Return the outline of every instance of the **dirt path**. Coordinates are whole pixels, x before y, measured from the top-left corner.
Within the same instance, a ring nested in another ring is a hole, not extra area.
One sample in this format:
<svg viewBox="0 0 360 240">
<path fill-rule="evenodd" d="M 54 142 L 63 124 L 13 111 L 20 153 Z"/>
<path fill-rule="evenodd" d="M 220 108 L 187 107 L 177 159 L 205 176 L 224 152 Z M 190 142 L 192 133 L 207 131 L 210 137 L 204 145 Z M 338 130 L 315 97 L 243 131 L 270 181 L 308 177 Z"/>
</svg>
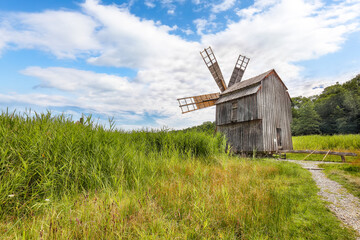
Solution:
<svg viewBox="0 0 360 240">
<path fill-rule="evenodd" d="M 287 160 L 293 162 L 300 164 L 304 168 L 308 169 L 312 174 L 315 181 L 320 190 L 318 194 L 326 201 L 329 202 L 328 208 L 335 213 L 335 214 L 341 221 L 350 226 L 354 229 L 360 234 L 360 199 L 356 197 L 349 193 L 346 189 L 336 182 L 327 178 L 325 174 L 319 169 L 318 164 L 322 163 L 324 162 Z"/>
</svg>

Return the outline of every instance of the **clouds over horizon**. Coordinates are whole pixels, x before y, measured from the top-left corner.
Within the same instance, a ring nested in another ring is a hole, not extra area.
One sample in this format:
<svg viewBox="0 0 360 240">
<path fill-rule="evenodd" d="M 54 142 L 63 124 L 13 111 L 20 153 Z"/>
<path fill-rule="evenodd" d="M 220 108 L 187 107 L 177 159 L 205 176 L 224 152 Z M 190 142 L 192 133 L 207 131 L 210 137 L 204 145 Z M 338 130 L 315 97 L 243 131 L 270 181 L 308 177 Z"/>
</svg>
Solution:
<svg viewBox="0 0 360 240">
<path fill-rule="evenodd" d="M 238 54 L 246 54 L 251 60 L 244 78 L 253 76 L 270 69 L 275 68 L 289 88 L 290 94 L 294 95 L 318 93 L 319 89 L 307 89 L 319 84 L 319 79 L 307 79 L 301 83 L 303 69 L 297 62 L 314 59 L 340 50 L 348 35 L 359 31 L 360 1 L 343 1 L 333 5 L 326 5 L 320 1 L 282 1 L 258 0 L 251 6 L 237 11 L 238 21 L 229 23 L 224 30 L 210 34 L 198 30 L 200 41 L 189 41 L 173 33 L 174 27 L 136 16 L 128 9 L 114 5 L 104 5 L 95 0 L 88 0 L 81 4 L 81 11 L 54 10 L 35 13 L 18 13 L 0 14 L 0 52 L 23 49 L 36 49 L 50 53 L 60 59 L 82 59 L 91 65 L 134 69 L 137 73 L 134 78 L 73 68 L 30 66 L 20 72 L 25 75 L 39 79 L 38 89 L 54 88 L 71 95 L 48 96 L 47 104 L 51 106 L 70 105 L 85 109 L 90 108 L 100 113 L 109 115 L 118 112 L 133 112 L 140 115 L 151 114 L 164 116 L 156 120 L 156 124 L 179 128 L 201 123 L 214 117 L 214 109 L 206 109 L 189 114 L 181 115 L 176 99 L 178 97 L 216 92 L 218 89 L 198 53 L 205 46 L 212 45 L 227 83 Z M 0 101 L 6 101 L 26 99 L 26 94 L 0 94 Z M 216 13 L 235 7 L 233 0 L 225 0 L 217 5 Z M 31 99 L 23 102 L 38 104 L 45 98 L 44 94 L 30 93 Z M 331 84 L 336 80 L 323 78 L 322 84 Z M 151 8 L 156 1 L 147 1 Z"/>
</svg>

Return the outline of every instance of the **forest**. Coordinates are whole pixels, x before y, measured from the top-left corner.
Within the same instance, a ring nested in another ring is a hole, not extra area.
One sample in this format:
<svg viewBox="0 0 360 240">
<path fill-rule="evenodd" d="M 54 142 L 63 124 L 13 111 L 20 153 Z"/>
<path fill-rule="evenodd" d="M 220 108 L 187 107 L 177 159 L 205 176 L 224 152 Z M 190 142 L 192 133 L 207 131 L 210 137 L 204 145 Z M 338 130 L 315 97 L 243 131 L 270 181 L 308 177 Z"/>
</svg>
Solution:
<svg viewBox="0 0 360 240">
<path fill-rule="evenodd" d="M 360 132 L 360 74 L 354 78 L 342 84 L 336 83 L 336 84 L 325 88 L 321 94 L 309 97 L 303 97 L 301 96 L 292 98 L 292 109 L 293 121 L 291 126 L 293 135 L 299 135 L 322 134 L 330 135 L 337 134 L 356 134 Z"/>
</svg>

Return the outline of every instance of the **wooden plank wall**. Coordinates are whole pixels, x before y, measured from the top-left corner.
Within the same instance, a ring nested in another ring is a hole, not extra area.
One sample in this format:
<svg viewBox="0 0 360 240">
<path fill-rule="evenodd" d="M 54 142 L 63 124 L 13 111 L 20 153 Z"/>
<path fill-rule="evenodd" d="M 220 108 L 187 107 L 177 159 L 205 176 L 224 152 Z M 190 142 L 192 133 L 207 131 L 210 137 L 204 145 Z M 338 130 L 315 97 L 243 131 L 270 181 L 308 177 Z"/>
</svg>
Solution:
<svg viewBox="0 0 360 240">
<path fill-rule="evenodd" d="M 254 120 L 259 118 L 257 103 L 257 98 L 256 94 L 254 94 L 236 100 L 227 102 L 220 104 L 217 105 L 216 110 L 216 124 L 219 125 L 241 122 Z M 232 105 L 233 101 L 237 101 L 238 105 L 237 103 L 236 121 L 232 121 L 231 117 Z"/>
<path fill-rule="evenodd" d="M 229 144 L 230 144 L 234 152 L 251 152 L 256 149 L 256 151 L 263 151 L 262 128 L 262 124 L 260 119 L 259 121 L 259 113 L 257 105 L 257 98 L 256 93 L 248 96 L 238 99 L 220 104 L 217 105 L 216 110 L 216 122 L 219 131 L 224 133 L 227 136 Z M 232 104 L 235 100 L 238 104 L 237 105 L 236 120 L 231 119 Z"/>
<path fill-rule="evenodd" d="M 260 113 L 259 115 L 262 119 L 262 125 L 264 140 L 264 147 L 265 151 L 277 151 L 277 143 L 273 140 L 277 137 L 276 128 L 281 128 L 282 142 L 282 146 L 284 150 L 292 150 L 293 148 L 291 135 L 290 122 L 292 121 L 291 108 L 291 103 L 289 98 L 286 92 L 286 88 L 278 79 L 275 74 L 272 74 L 267 77 L 269 78 L 262 81 L 262 88 L 257 95 L 257 100 L 259 104 L 259 109 Z"/>
<path fill-rule="evenodd" d="M 217 126 L 219 131 L 224 133 L 228 139 L 228 143 L 232 146 L 232 151 L 237 152 L 252 152 L 253 150 L 260 151 L 264 151 L 263 147 L 262 128 L 262 120 L 254 120 L 250 121 Z"/>
</svg>

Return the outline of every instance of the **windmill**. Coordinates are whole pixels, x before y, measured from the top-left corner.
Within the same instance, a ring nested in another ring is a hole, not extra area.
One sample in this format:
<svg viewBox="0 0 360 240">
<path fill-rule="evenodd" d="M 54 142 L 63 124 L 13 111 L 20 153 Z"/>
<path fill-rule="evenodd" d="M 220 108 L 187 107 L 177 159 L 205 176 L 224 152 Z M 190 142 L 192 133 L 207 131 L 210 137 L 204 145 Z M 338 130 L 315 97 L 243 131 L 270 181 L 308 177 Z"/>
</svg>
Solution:
<svg viewBox="0 0 360 240">
<path fill-rule="evenodd" d="M 244 72 L 249 62 L 249 58 L 240 55 L 237 60 L 228 85 L 226 85 L 218 63 L 210 46 L 202 51 L 200 53 L 204 61 L 220 90 L 220 92 L 189 97 L 179 98 L 178 101 L 183 114 L 204 108 L 216 105 L 216 115 L 215 119 L 216 131 L 223 133 L 226 137 L 228 142 L 231 146 L 233 152 L 251 153 L 255 151 L 257 152 L 272 153 L 281 150 L 293 150 L 290 124 L 292 120 L 291 105 L 291 99 L 286 86 L 274 69 L 268 71 L 246 80 L 242 80 Z"/>
<path fill-rule="evenodd" d="M 239 55 L 237 60 L 228 85 L 227 87 L 224 79 L 217 60 L 210 46 L 209 48 L 205 48 L 200 53 L 204 61 L 221 92 L 223 92 L 229 87 L 230 87 L 236 83 L 241 81 L 245 70 L 248 64 L 250 59 L 245 56 Z M 204 108 L 214 106 L 216 102 L 220 96 L 220 92 L 214 93 L 201 95 L 182 98 L 177 99 L 179 103 L 179 107 L 181 108 L 183 114 Z"/>
</svg>

